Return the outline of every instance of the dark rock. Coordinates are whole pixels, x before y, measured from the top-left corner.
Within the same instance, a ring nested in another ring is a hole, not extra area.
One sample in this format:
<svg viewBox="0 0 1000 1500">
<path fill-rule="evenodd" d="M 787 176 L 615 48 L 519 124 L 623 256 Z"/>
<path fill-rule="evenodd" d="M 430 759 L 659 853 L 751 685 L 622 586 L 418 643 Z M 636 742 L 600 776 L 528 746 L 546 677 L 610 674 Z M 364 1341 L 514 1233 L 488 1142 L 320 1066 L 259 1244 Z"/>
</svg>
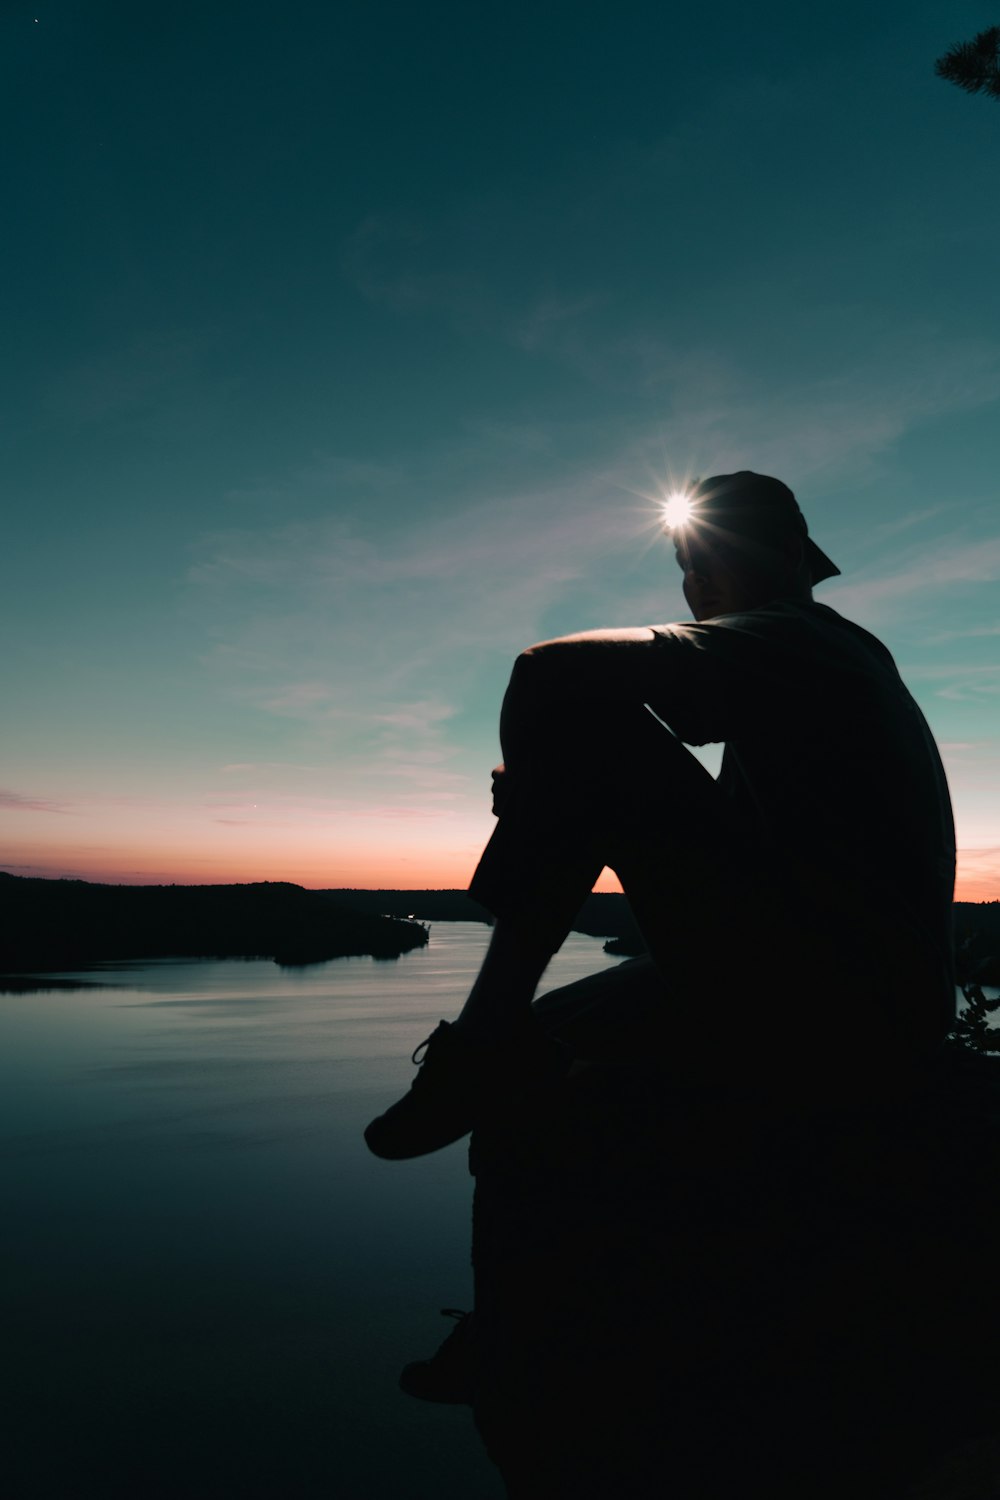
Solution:
<svg viewBox="0 0 1000 1500">
<path fill-rule="evenodd" d="M 915 1480 L 960 1444 L 998 1428 L 1000 1301 L 994 1271 L 1000 1246 L 996 1193 L 1000 1160 L 1000 1062 L 954 1048 L 919 1101 L 869 1116 L 756 1117 L 734 1101 L 716 1100 L 712 1110 L 679 1100 L 647 1069 L 588 1067 L 541 1094 L 515 1097 L 472 1137 L 477 1359 L 474 1410 L 478 1428 L 514 1500 L 644 1500 L 659 1493 L 691 1499 L 902 1500 Z"/>
</svg>

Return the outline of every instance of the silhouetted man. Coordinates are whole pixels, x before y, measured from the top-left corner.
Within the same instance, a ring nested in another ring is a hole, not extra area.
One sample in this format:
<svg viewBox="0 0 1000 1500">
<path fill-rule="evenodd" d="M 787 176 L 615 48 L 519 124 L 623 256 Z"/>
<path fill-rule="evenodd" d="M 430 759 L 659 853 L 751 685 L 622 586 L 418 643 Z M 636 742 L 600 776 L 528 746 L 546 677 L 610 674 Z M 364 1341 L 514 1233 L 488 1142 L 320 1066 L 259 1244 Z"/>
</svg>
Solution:
<svg viewBox="0 0 1000 1500">
<path fill-rule="evenodd" d="M 430 1152 L 462 1136 L 514 1076 L 546 1071 L 550 1047 L 530 1008 L 538 981 L 605 864 L 618 874 L 650 954 L 546 997 L 540 1009 L 592 1039 L 613 1036 L 615 1010 L 647 1016 L 655 999 L 657 1063 L 677 1089 L 739 1095 L 779 1109 L 858 1107 L 913 1090 L 949 1027 L 955 1005 L 950 943 L 955 837 L 946 780 L 929 728 L 881 642 L 812 598 L 812 586 L 840 571 L 811 539 L 792 491 L 775 479 L 745 471 L 698 482 L 673 538 L 694 623 L 591 632 L 533 645 L 516 662 L 500 716 L 504 765 L 496 774 L 498 823 L 473 879 L 471 893 L 496 915 L 496 927 L 479 975 L 460 1016 L 433 1032 L 411 1091 L 366 1130 L 372 1152 L 392 1160 Z M 725 741 L 721 774 L 714 781 L 683 745 Z"/>
</svg>

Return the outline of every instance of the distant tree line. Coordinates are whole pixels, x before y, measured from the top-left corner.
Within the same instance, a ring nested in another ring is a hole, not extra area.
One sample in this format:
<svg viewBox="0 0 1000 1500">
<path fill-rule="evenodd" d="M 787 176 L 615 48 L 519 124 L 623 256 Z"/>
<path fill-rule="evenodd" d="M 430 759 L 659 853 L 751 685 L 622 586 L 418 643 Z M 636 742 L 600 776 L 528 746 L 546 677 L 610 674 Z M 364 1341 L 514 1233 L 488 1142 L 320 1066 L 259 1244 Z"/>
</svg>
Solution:
<svg viewBox="0 0 1000 1500">
<path fill-rule="evenodd" d="M 461 889 L 435 889 L 421 890 L 393 889 L 359 890 L 348 888 L 329 889 L 325 894 L 358 910 L 429 921 L 468 921 L 492 924 L 493 918 L 490 912 Z M 609 939 L 605 946 L 609 952 L 638 953 L 644 952 L 644 945 L 626 898 L 619 893 L 596 893 L 586 898 L 573 924 L 573 930 L 587 935 Z"/>
<path fill-rule="evenodd" d="M 0 873 L 0 973 L 61 971 L 103 961 L 163 957 L 263 957 L 284 964 L 319 962 L 342 956 L 393 958 L 428 941 L 422 925 L 355 910 L 321 893 L 283 882 L 203 886 L 111 886 L 72 880 L 33 879 Z"/>
</svg>

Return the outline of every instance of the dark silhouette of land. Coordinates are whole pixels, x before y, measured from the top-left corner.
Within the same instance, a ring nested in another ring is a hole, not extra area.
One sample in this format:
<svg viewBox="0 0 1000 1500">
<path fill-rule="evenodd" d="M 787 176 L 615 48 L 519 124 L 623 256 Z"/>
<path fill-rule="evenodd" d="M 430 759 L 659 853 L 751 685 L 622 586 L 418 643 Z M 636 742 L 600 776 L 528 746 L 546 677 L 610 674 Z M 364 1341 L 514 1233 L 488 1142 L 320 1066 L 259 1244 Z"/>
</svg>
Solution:
<svg viewBox="0 0 1000 1500">
<path fill-rule="evenodd" d="M 987 902 L 955 902 L 953 908 L 957 982 L 963 984 L 970 980 L 989 985 L 1000 985 L 1000 899 Z M 575 930 L 608 937 L 604 945 L 605 951 L 623 956 L 638 956 L 646 951 L 645 944 L 623 895 L 608 894 L 589 898 Z"/>
<path fill-rule="evenodd" d="M 326 895 L 284 882 L 262 882 L 243 885 L 169 886 L 102 885 L 76 880 L 52 880 L 20 877 L 0 872 L 0 973 L 70 970 L 103 961 L 177 956 L 268 958 L 285 965 L 316 963 L 339 957 L 368 955 L 388 960 L 427 943 L 427 930 L 420 924 L 353 908 Z"/>
<path fill-rule="evenodd" d="M 118 959 L 158 957 L 266 957 L 283 964 L 306 964 L 349 955 L 394 958 L 427 942 L 425 923 L 436 921 L 493 922 L 487 909 L 461 889 L 374 889 L 336 888 L 314 891 L 286 882 L 193 886 L 130 886 L 23 877 L 0 872 L 0 973 L 55 971 Z M 1000 905 L 1000 901 L 954 903 L 957 980 L 995 986 L 1000 983 Z M 640 955 L 646 947 L 624 894 L 600 893 L 588 895 L 573 923 L 573 931 L 605 939 L 605 951 L 623 956 Z"/>
<path fill-rule="evenodd" d="M 492 916 L 463 890 L 337 889 L 314 891 L 286 882 L 215 885 L 130 886 L 24 877 L 0 872 L 0 973 L 58 971 L 103 961 L 157 957 L 267 957 L 283 964 L 306 964 L 346 956 L 394 958 L 427 942 L 426 922 L 468 921 L 492 924 Z M 624 896 L 598 893 L 587 898 L 573 927 L 583 933 L 623 944 L 622 954 L 642 951 L 638 930 Z"/>
<path fill-rule="evenodd" d="M 471 898 L 464 889 L 375 889 L 331 888 L 321 893 L 360 912 L 429 921 L 462 921 L 492 924 L 493 918 L 481 904 Z"/>
<path fill-rule="evenodd" d="M 492 924 L 493 918 L 484 906 L 460 889 L 374 889 L 333 888 L 323 893 L 359 911 L 415 918 L 421 921 L 472 921 Z M 1000 947 L 1000 900 L 985 902 L 954 902 L 954 917 L 958 983 L 974 977 L 982 984 L 1000 985 Z M 625 895 L 618 893 L 595 893 L 587 897 L 574 920 L 572 931 L 606 939 L 605 951 L 623 956 L 636 956 L 645 952 L 645 945 Z"/>
<path fill-rule="evenodd" d="M 979 903 L 956 902 L 954 906 L 954 926 L 957 981 L 963 984 L 973 979 L 981 984 L 1000 985 L 1000 900 Z"/>
<path fill-rule="evenodd" d="M 456 889 L 422 890 L 389 889 L 361 890 L 340 888 L 328 890 L 327 894 L 361 911 L 415 918 L 422 921 L 471 921 L 493 924 L 493 918 L 488 909 L 464 891 Z M 632 912 L 624 895 L 616 893 L 592 893 L 586 898 L 573 922 L 572 930 L 586 935 L 607 938 L 606 951 L 632 955 L 644 952 L 644 946 Z"/>
</svg>

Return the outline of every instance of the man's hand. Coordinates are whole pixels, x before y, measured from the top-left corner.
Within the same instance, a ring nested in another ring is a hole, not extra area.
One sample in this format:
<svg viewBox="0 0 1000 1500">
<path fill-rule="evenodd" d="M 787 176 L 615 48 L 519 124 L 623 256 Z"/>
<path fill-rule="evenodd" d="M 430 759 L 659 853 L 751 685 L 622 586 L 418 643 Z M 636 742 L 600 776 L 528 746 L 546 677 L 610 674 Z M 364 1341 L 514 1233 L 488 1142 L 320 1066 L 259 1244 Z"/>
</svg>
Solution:
<svg viewBox="0 0 1000 1500">
<path fill-rule="evenodd" d="M 495 816 L 500 817 L 504 809 L 507 797 L 506 774 L 505 766 L 502 762 L 492 771 L 492 790 L 493 798 L 492 809 Z"/>
</svg>

